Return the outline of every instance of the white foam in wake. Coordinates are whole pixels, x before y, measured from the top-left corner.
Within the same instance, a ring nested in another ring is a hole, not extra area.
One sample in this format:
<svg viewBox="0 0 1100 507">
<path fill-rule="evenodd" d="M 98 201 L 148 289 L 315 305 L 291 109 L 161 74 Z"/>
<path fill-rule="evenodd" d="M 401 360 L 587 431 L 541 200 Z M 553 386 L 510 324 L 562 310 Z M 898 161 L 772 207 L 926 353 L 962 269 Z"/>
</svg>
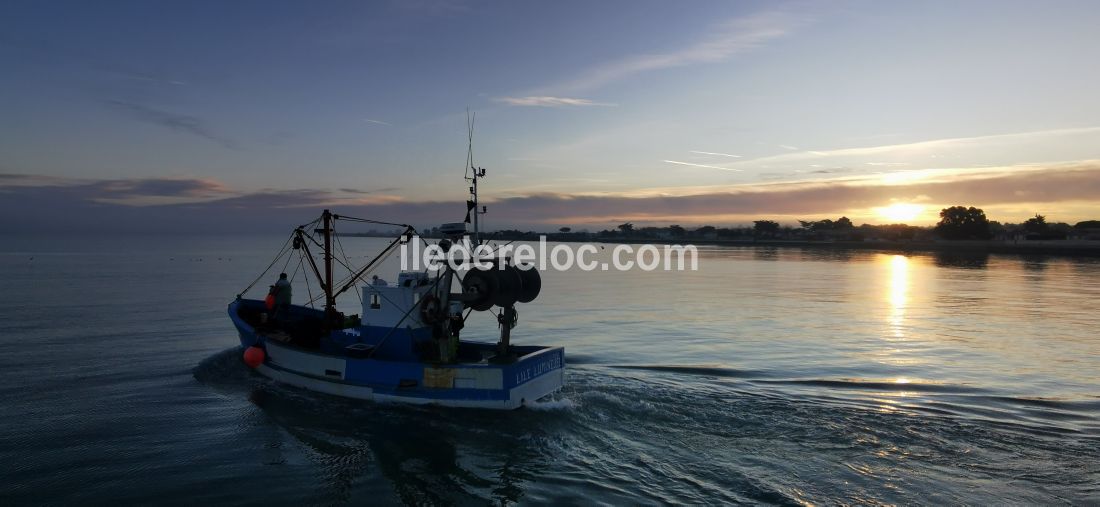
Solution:
<svg viewBox="0 0 1100 507">
<path fill-rule="evenodd" d="M 561 399 L 550 399 L 541 401 L 535 400 L 537 401 L 526 402 L 524 406 L 529 409 L 546 411 L 561 410 L 574 410 L 578 405 L 570 399 L 566 398 Z"/>
</svg>

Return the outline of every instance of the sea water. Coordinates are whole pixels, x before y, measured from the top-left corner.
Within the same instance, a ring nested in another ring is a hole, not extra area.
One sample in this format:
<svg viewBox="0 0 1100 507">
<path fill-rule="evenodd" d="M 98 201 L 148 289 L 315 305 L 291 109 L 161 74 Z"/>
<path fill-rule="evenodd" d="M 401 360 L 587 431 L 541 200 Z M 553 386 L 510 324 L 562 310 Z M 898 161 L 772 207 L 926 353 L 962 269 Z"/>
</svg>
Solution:
<svg viewBox="0 0 1100 507">
<path fill-rule="evenodd" d="M 0 504 L 35 503 L 437 503 L 708 504 L 735 503 L 1098 503 L 1100 494 L 1100 264 L 1092 258 L 965 256 L 815 249 L 700 247 L 698 271 L 544 271 L 542 294 L 534 303 L 521 305 L 512 343 L 562 345 L 566 350 L 566 388 L 554 397 L 513 412 L 418 407 L 340 399 L 275 384 L 244 367 L 225 306 L 269 264 L 285 237 L 6 237 L 0 245 Z M 296 303 L 318 294 L 296 258 L 261 278 L 251 295 L 261 298 L 280 270 L 293 273 Z M 342 238 L 350 264 L 364 264 L 386 243 L 378 239 Z M 495 342 L 498 330 L 494 314 L 474 313 L 463 335 Z M 348 291 L 340 309 L 358 314 L 357 291 Z M 397 259 L 390 258 L 379 275 L 396 280 Z"/>
</svg>

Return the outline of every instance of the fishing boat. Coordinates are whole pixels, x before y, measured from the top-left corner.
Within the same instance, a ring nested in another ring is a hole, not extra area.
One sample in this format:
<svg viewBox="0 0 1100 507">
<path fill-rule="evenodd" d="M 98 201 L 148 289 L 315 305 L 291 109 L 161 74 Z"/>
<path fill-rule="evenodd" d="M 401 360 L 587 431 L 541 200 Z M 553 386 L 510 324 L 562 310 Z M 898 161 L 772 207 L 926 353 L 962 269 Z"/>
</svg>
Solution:
<svg viewBox="0 0 1100 507">
<path fill-rule="evenodd" d="M 399 271 L 393 285 L 371 275 L 387 256 L 419 234 L 412 226 L 342 215 L 325 209 L 316 220 L 295 228 L 268 271 L 286 256 L 288 262 L 297 254 L 301 271 L 318 282 L 320 309 L 309 304 L 278 304 L 271 293 L 264 299 L 246 299 L 243 295 L 269 274 L 267 270 L 228 305 L 228 314 L 238 332 L 245 363 L 261 374 L 279 382 L 322 393 L 365 400 L 493 409 L 517 409 L 554 393 L 564 385 L 564 350 L 561 346 L 513 345 L 511 333 L 518 320 L 516 305 L 532 302 L 541 290 L 541 274 L 532 266 L 515 265 L 511 259 L 485 254 L 468 256 L 464 267 L 447 263 L 436 269 Z M 363 267 L 356 269 L 348 263 L 335 228 L 341 223 L 368 223 L 404 227 L 404 231 Z M 482 246 L 477 217 L 487 211 L 478 205 L 478 179 L 485 176 L 485 169 L 473 167 L 470 156 L 466 178 L 471 184 L 465 222 L 443 224 L 437 250 L 447 252 L 458 244 Z M 500 335 L 471 341 L 462 331 L 467 318 L 474 312 L 494 312 L 498 322 Z M 336 310 L 337 298 L 355 289 L 361 292 L 362 314 L 346 315 Z M 341 281 L 334 280 L 334 262 L 347 269 Z M 472 215 L 473 231 L 466 231 Z"/>
</svg>

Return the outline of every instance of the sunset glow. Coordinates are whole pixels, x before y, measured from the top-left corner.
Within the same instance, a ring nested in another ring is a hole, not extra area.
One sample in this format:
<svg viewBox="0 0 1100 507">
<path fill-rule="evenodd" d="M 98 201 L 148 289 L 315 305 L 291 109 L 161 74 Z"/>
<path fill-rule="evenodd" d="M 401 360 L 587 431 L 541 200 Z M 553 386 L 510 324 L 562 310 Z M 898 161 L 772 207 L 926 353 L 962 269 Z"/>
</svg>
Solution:
<svg viewBox="0 0 1100 507">
<path fill-rule="evenodd" d="M 1088 2 L 1047 10 L 989 1 L 958 9 L 950 2 L 933 9 L 923 3 L 867 2 L 845 7 L 827 3 L 702 1 L 690 9 L 666 1 L 639 8 L 632 2 L 488 4 L 459 0 L 351 3 L 321 10 L 297 3 L 281 8 L 182 1 L 171 8 L 78 2 L 63 10 L 37 2 L 6 2 L 0 9 L 0 97 L 5 113 L 0 123 L 0 231 L 153 228 L 157 218 L 172 219 L 175 230 L 264 229 L 303 210 L 334 206 L 347 214 L 436 224 L 464 218 L 466 186 L 462 178 L 468 147 L 467 110 L 474 114 L 473 163 L 490 171 L 482 195 L 491 228 L 550 229 L 566 226 L 599 230 L 630 221 L 640 226 L 741 227 L 766 219 L 797 228 L 798 220 L 847 218 L 859 223 L 932 226 L 945 206 L 974 206 L 1001 223 L 1020 223 L 1039 213 L 1068 224 L 1100 218 L 1100 110 L 1093 84 L 1100 80 L 1095 24 L 1100 8 Z M 866 73 L 835 72 L 873 64 Z"/>
<path fill-rule="evenodd" d="M 880 208 L 876 208 L 876 212 L 882 217 L 892 222 L 899 222 L 899 223 L 911 221 L 917 218 L 926 207 L 920 205 L 903 203 L 895 203 L 888 206 Z"/>
</svg>

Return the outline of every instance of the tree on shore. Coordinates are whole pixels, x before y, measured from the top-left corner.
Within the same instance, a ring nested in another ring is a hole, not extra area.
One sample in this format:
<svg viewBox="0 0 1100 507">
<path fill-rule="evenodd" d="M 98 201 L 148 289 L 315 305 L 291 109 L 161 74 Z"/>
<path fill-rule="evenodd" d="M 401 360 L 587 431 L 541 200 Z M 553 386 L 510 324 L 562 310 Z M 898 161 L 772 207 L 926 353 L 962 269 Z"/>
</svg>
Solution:
<svg viewBox="0 0 1100 507">
<path fill-rule="evenodd" d="M 628 222 L 623 224 L 618 225 L 617 228 L 621 231 L 624 236 L 632 234 L 634 231 L 634 224 Z"/>
<path fill-rule="evenodd" d="M 754 222 L 754 236 L 759 237 L 774 237 L 780 231 L 780 224 L 774 221 L 768 220 L 758 220 Z"/>
<path fill-rule="evenodd" d="M 1029 219 L 1023 223 L 1023 227 L 1026 232 L 1032 234 L 1044 235 L 1048 233 L 1049 227 L 1044 216 L 1037 213 L 1034 217 Z"/>
<path fill-rule="evenodd" d="M 832 230 L 834 227 L 834 223 L 830 218 L 818 221 L 808 221 L 798 220 L 801 227 L 807 231 L 816 232 L 826 230 Z"/>
<path fill-rule="evenodd" d="M 811 232 L 834 231 L 846 231 L 856 228 L 849 218 L 843 216 L 835 221 L 829 219 L 825 219 L 818 221 L 809 221 L 799 220 L 798 222 L 804 230 Z"/>
<path fill-rule="evenodd" d="M 568 233 L 572 230 L 571 229 L 570 227 L 561 227 L 559 230 L 559 232 L 564 233 Z"/>
<path fill-rule="evenodd" d="M 941 210 L 939 215 L 941 219 L 935 228 L 935 232 L 942 238 L 950 240 L 983 239 L 991 239 L 990 224 L 983 210 L 975 207 L 954 206 Z"/>
</svg>

